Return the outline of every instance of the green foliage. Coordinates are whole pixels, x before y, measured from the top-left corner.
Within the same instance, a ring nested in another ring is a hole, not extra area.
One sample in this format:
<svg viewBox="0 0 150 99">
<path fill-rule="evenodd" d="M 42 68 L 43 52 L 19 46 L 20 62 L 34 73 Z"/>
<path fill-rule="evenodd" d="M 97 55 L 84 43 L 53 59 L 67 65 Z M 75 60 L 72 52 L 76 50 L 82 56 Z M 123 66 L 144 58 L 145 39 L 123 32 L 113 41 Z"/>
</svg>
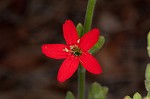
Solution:
<svg viewBox="0 0 150 99">
<path fill-rule="evenodd" d="M 130 96 L 126 96 L 122 99 L 131 99 L 131 97 Z"/>
<path fill-rule="evenodd" d="M 100 49 L 101 49 L 105 42 L 105 40 L 104 36 L 100 36 L 98 41 L 97 42 L 97 43 L 88 51 L 92 54 L 99 50 Z M 80 23 L 78 23 L 78 25 L 76 27 L 79 37 L 81 37 L 83 32 L 83 25 Z"/>
<path fill-rule="evenodd" d="M 82 35 L 83 29 L 83 25 L 80 23 L 78 23 L 76 27 L 79 37 L 83 36 Z"/>
<path fill-rule="evenodd" d="M 64 99 L 75 99 L 74 94 L 73 96 L 72 92 L 68 91 L 66 95 L 66 98 Z"/>
<path fill-rule="evenodd" d="M 93 54 L 94 53 L 100 49 L 101 49 L 101 48 L 104 44 L 105 40 L 104 36 L 100 36 L 99 39 L 95 45 L 91 48 L 89 52 Z"/>
<path fill-rule="evenodd" d="M 146 90 L 149 92 L 150 90 L 150 64 L 148 64 L 146 69 L 145 78 L 146 78 L 145 83 Z"/>
<path fill-rule="evenodd" d="M 136 92 L 133 97 L 133 99 L 142 99 L 142 96 L 137 92 Z"/>
<path fill-rule="evenodd" d="M 147 64 L 146 72 L 145 77 L 146 78 L 145 83 L 146 90 L 148 91 L 147 96 L 147 98 L 150 98 L 150 64 Z M 150 31 L 147 36 L 147 46 L 148 44 L 147 48 L 148 54 L 150 58 Z"/>
<path fill-rule="evenodd" d="M 150 99 L 149 97 L 145 97 L 142 99 Z"/>
<path fill-rule="evenodd" d="M 133 98 L 131 98 L 130 96 L 126 96 L 122 99 L 142 99 L 142 97 L 137 91 L 133 96 Z"/>
<path fill-rule="evenodd" d="M 150 57 L 150 33 L 149 31 L 147 38 L 147 46 L 148 44 L 147 48 L 149 57 Z"/>
<path fill-rule="evenodd" d="M 106 99 L 106 96 L 108 92 L 108 88 L 106 87 L 101 86 L 99 83 L 96 82 L 92 84 L 89 91 L 88 95 L 88 99 Z"/>
<path fill-rule="evenodd" d="M 147 92 L 148 90 L 147 96 L 143 99 L 150 99 L 150 64 L 147 64 L 146 70 L 145 73 L 145 85 Z M 149 57 L 150 57 L 150 31 L 147 36 L 147 49 Z M 135 93 L 133 97 L 133 99 L 142 99 L 142 97 L 139 93 Z M 131 99 L 131 98 L 127 96 L 123 99 Z"/>
<path fill-rule="evenodd" d="M 147 64 L 147 66 L 145 76 L 146 80 L 149 80 L 150 82 L 150 64 Z"/>
</svg>

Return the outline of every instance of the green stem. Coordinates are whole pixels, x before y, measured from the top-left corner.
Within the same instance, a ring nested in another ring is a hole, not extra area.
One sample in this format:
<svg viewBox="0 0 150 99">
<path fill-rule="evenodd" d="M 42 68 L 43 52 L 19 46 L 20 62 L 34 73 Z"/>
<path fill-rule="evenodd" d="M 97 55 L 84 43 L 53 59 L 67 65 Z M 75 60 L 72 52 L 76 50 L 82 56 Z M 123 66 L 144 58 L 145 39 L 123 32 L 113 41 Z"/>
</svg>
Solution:
<svg viewBox="0 0 150 99">
<path fill-rule="evenodd" d="M 78 69 L 78 96 L 79 94 L 78 99 L 84 99 L 85 95 L 85 68 L 84 70 L 83 66 L 80 65 Z"/>
<path fill-rule="evenodd" d="M 81 36 L 82 36 L 86 33 L 91 29 L 91 27 L 93 16 L 93 12 L 95 7 L 96 1 L 97 0 L 88 0 L 88 3 L 86 12 L 84 26 L 82 34 L 81 32 Z M 78 99 L 85 99 L 85 68 L 84 70 L 83 66 L 79 66 L 78 71 Z"/>
<path fill-rule="evenodd" d="M 83 35 L 88 32 L 91 28 L 92 21 L 93 17 L 94 7 L 95 9 L 96 0 L 89 0 L 88 3 L 86 13 L 84 24 L 83 33 Z"/>
</svg>

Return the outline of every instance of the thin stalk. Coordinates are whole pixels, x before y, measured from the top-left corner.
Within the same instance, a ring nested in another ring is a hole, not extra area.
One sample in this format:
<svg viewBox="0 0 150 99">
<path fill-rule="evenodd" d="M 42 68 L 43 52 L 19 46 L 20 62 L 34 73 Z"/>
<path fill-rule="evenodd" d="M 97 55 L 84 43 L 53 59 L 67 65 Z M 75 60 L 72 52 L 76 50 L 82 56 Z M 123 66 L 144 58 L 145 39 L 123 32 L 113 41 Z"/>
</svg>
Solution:
<svg viewBox="0 0 150 99">
<path fill-rule="evenodd" d="M 83 33 L 82 32 L 83 35 L 88 32 L 91 28 L 92 21 L 93 17 L 94 10 L 96 2 L 96 0 L 88 0 L 88 3 L 86 12 L 84 24 Z"/>
<path fill-rule="evenodd" d="M 83 31 L 81 34 L 82 37 L 85 33 L 87 33 L 91 28 L 92 21 L 93 17 L 93 14 L 96 2 L 96 0 L 88 0 L 88 3 L 86 12 L 84 24 Z M 86 72 L 84 68 L 82 67 L 84 66 L 79 66 L 78 71 L 78 99 L 85 99 L 85 72 Z"/>
<path fill-rule="evenodd" d="M 84 70 L 83 66 L 80 65 L 78 69 L 78 99 L 85 99 L 85 68 Z"/>
</svg>

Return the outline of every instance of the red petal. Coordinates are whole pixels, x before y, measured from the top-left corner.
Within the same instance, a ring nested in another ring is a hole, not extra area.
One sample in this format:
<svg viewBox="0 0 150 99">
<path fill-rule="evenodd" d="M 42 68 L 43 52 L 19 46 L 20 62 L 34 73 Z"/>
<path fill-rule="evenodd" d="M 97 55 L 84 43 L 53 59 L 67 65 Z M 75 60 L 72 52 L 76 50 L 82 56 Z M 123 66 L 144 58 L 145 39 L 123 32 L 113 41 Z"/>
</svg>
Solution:
<svg viewBox="0 0 150 99">
<path fill-rule="evenodd" d="M 98 62 L 92 55 L 87 52 L 83 52 L 81 56 L 80 57 L 80 61 L 83 67 L 88 71 L 94 74 L 99 74 L 103 71 L 102 70 Z"/>
<path fill-rule="evenodd" d="M 63 29 L 64 37 L 68 45 L 75 44 L 76 44 L 78 39 L 79 39 L 76 29 L 76 28 L 71 20 L 66 20 L 66 21 L 63 25 Z"/>
<path fill-rule="evenodd" d="M 67 57 L 69 58 L 65 59 L 60 68 L 58 74 L 57 78 L 59 82 L 63 82 L 68 79 L 74 74 L 78 67 L 79 61 L 80 60 L 73 58 L 75 57 Z"/>
<path fill-rule="evenodd" d="M 42 50 L 43 54 L 44 54 L 48 57 L 56 59 L 60 59 L 68 57 L 67 56 L 67 52 L 66 52 L 62 50 L 67 46 L 63 44 L 45 44 L 43 45 L 42 46 Z"/>
<path fill-rule="evenodd" d="M 94 29 L 90 31 L 84 35 L 83 36 L 80 40 L 79 46 L 82 50 L 87 51 L 93 46 L 95 45 L 99 38 L 99 34 L 100 34 L 98 29 Z"/>
</svg>

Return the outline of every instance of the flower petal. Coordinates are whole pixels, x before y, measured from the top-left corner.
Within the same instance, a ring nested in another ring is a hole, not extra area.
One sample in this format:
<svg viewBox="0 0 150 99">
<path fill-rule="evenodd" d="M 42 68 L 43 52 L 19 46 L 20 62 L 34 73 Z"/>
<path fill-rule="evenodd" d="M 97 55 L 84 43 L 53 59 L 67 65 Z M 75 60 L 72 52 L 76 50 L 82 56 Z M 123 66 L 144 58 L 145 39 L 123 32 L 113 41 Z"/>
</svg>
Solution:
<svg viewBox="0 0 150 99">
<path fill-rule="evenodd" d="M 94 29 L 90 31 L 84 35 L 83 34 L 83 38 L 82 36 L 80 40 L 79 46 L 82 50 L 87 51 L 93 46 L 95 45 L 99 38 L 99 34 L 100 34 L 98 29 Z"/>
<path fill-rule="evenodd" d="M 79 60 L 73 57 L 67 57 L 69 58 L 65 59 L 60 68 L 58 72 L 58 74 L 57 78 L 59 82 L 63 82 L 68 79 L 74 74 L 78 67 L 79 61 Z"/>
<path fill-rule="evenodd" d="M 80 57 L 80 61 L 83 67 L 88 71 L 94 74 L 99 74 L 103 71 L 102 70 L 98 62 L 91 54 L 87 52 L 83 52 L 81 56 Z"/>
<path fill-rule="evenodd" d="M 56 59 L 62 59 L 67 57 L 67 52 L 63 51 L 64 48 L 66 48 L 66 45 L 62 44 L 45 44 L 43 45 L 42 46 L 42 50 L 43 54 L 44 54 L 48 57 Z"/>
<path fill-rule="evenodd" d="M 71 20 L 66 20 L 66 21 L 63 25 L 63 29 L 64 37 L 68 45 L 75 44 L 76 44 L 78 39 L 79 39 L 76 29 L 76 28 Z"/>
</svg>

